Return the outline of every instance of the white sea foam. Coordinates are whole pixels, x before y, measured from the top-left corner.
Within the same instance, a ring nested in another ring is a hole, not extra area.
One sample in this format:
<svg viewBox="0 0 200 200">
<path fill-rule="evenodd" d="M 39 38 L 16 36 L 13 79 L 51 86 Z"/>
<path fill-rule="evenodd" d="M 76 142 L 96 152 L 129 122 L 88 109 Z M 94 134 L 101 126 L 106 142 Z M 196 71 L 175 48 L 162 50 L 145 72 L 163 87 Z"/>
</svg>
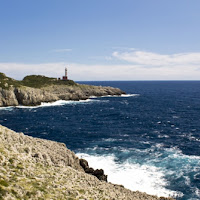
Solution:
<svg viewBox="0 0 200 200">
<path fill-rule="evenodd" d="M 175 147 L 171 148 L 166 148 L 165 151 L 167 152 L 171 152 L 171 154 L 169 154 L 169 157 L 172 157 L 177 159 L 178 158 L 179 160 L 183 160 L 187 159 L 191 161 L 189 162 L 198 162 L 200 165 L 200 156 L 192 155 L 187 155 L 183 154 L 181 150 Z"/>
<path fill-rule="evenodd" d="M 94 96 L 91 96 L 89 99 L 76 101 L 72 100 L 60 100 L 53 102 L 42 102 L 41 105 L 35 106 L 24 106 L 22 105 L 16 106 L 16 108 L 34 109 L 36 108 L 45 107 L 56 106 L 60 106 L 68 104 L 76 104 L 85 103 L 100 102 L 102 103 L 109 102 L 109 100 L 99 100 L 95 99 L 99 97 Z M 113 95 L 101 96 L 102 97 L 128 97 L 139 96 L 139 94 L 122 94 L 121 96 L 117 95 Z M 12 111 L 14 107 L 15 106 L 9 106 L 7 107 L 0 107 L 0 110 L 7 110 Z"/>
<path fill-rule="evenodd" d="M 104 102 L 109 102 L 109 100 L 103 100 L 91 99 L 87 99 L 85 100 L 81 100 L 77 101 L 71 100 L 60 100 L 53 102 L 42 102 L 41 105 L 35 106 L 24 106 L 22 105 L 16 106 L 16 108 L 29 109 L 33 109 L 43 107 L 58 106 L 62 106 L 68 104 L 76 104 L 89 103 L 102 102 L 106 103 Z M 13 106 L 9 106 L 7 107 L 0 107 L 0 110 L 7 110 L 12 111 L 15 107 Z"/>
<path fill-rule="evenodd" d="M 119 97 L 130 97 L 141 96 L 139 94 L 123 94 Z"/>
<path fill-rule="evenodd" d="M 125 186 L 127 188 L 134 191 L 139 190 L 137 191 L 145 192 L 149 194 L 160 196 L 164 196 L 167 197 L 171 196 L 175 197 L 183 195 L 179 192 L 170 190 L 165 188 L 168 184 L 164 177 L 164 171 L 163 171 L 159 168 L 153 166 L 134 164 L 126 162 L 124 163 L 117 163 L 114 155 L 109 155 L 103 156 L 83 154 L 83 153 L 76 154 L 80 157 L 84 158 L 88 161 L 90 166 L 97 169 L 102 168 L 108 176 L 108 181 L 117 184 L 121 184 Z"/>
<path fill-rule="evenodd" d="M 112 95 L 100 96 L 103 97 L 130 97 L 141 96 L 138 94 L 122 94 L 120 95 Z"/>
<path fill-rule="evenodd" d="M 103 139 L 103 141 L 108 142 L 123 141 L 121 140 L 123 139 L 118 139 L 110 138 L 106 138 L 108 139 Z"/>
<path fill-rule="evenodd" d="M 91 96 L 88 98 L 92 99 L 99 98 L 96 96 Z"/>
<path fill-rule="evenodd" d="M 53 102 L 45 103 L 47 102 L 42 102 L 41 105 L 35 106 L 15 106 L 18 108 L 26 108 L 31 109 L 43 107 L 58 106 L 62 106 L 68 104 L 76 104 L 89 103 L 98 102 L 102 102 L 101 100 L 87 99 L 85 100 L 74 101 L 72 100 L 60 100 Z M 102 101 L 104 102 L 108 102 L 108 100 L 104 100 L 106 101 Z"/>
<path fill-rule="evenodd" d="M 8 106 L 10 107 L 0 107 L 0 110 L 3 110 L 12 111 L 14 107 L 12 106 Z"/>
<path fill-rule="evenodd" d="M 200 139 L 196 137 L 191 134 L 187 135 L 184 135 L 191 141 L 195 141 L 200 142 Z"/>
<path fill-rule="evenodd" d="M 158 138 L 169 138 L 169 136 L 167 135 L 158 135 Z"/>
<path fill-rule="evenodd" d="M 19 105 L 21 106 L 15 106 L 18 108 L 30 108 L 28 109 L 33 108 L 47 107 L 52 106 L 61 106 L 69 103 L 67 102 L 69 101 L 59 100 L 58 101 L 46 103 L 47 102 L 42 102 L 41 105 L 35 106 L 25 106 Z"/>
<path fill-rule="evenodd" d="M 195 193 L 199 198 L 200 196 L 200 189 L 196 188 L 195 189 Z"/>
<path fill-rule="evenodd" d="M 70 101 L 58 100 L 58 101 L 46 103 L 44 102 L 41 103 L 41 105 L 35 106 L 24 106 L 22 105 L 16 106 L 16 108 L 20 108 L 31 109 L 43 107 L 56 106 L 60 106 L 71 103 L 73 103 L 76 101 Z M 15 108 L 14 106 L 10 106 L 8 107 L 0 107 L 0 110 L 13 110 L 13 108 Z"/>
</svg>

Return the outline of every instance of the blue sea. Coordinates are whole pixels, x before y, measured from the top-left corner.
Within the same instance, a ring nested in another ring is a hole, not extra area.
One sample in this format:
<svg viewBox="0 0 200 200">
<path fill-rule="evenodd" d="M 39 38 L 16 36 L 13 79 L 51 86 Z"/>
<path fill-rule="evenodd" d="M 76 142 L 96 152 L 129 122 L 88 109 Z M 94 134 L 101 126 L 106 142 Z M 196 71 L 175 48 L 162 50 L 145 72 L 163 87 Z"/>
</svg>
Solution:
<svg viewBox="0 0 200 200">
<path fill-rule="evenodd" d="M 26 107 L 22 106 L 3 108 L 0 109 L 0 124 L 4 125 L 18 132 L 23 132 L 28 135 L 36 137 L 43 138 L 65 143 L 69 149 L 75 151 L 78 156 L 87 159 L 91 167 L 98 168 L 103 168 L 110 182 L 123 185 L 127 188 L 161 196 L 171 196 L 181 200 L 193 200 L 200 199 L 200 81 L 113 81 L 109 82 L 83 82 L 86 84 L 119 87 L 128 94 L 120 97 L 113 96 L 96 98 L 96 96 L 84 101 L 58 101 L 54 103 L 45 103 L 40 106 L 34 107 Z"/>
</svg>

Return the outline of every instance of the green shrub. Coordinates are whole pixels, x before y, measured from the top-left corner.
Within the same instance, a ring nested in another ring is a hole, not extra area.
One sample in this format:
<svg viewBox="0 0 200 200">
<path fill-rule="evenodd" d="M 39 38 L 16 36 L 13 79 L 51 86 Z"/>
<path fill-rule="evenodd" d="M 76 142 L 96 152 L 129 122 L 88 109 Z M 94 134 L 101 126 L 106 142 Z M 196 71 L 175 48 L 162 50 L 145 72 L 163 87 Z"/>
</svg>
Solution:
<svg viewBox="0 0 200 200">
<path fill-rule="evenodd" d="M 8 89 L 12 86 L 16 87 L 19 86 L 20 86 L 20 82 L 6 76 L 5 74 L 1 73 L 0 74 L 0 87 L 4 89 Z"/>
<path fill-rule="evenodd" d="M 36 88 L 40 88 L 51 85 L 69 85 L 67 86 L 77 85 L 74 81 L 70 80 L 59 80 L 56 78 L 52 78 L 39 75 L 31 75 L 24 77 L 25 78 L 21 81 L 18 81 L 8 77 L 5 74 L 1 73 L 0 74 L 0 87 L 4 89 L 8 89 L 12 86 L 11 85 L 14 87 L 26 86 Z"/>
</svg>

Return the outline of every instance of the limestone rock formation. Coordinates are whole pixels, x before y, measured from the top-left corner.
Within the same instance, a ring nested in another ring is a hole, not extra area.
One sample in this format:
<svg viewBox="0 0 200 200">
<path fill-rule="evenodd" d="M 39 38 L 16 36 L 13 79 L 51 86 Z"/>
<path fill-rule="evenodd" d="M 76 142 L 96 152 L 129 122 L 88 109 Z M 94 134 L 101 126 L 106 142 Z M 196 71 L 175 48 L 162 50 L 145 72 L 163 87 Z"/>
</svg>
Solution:
<svg viewBox="0 0 200 200">
<path fill-rule="evenodd" d="M 13 88 L 11 88 L 8 90 L 0 88 L 0 106 L 17 106 L 19 104 L 14 92 L 13 93 Z"/>
<path fill-rule="evenodd" d="M 23 199 L 26 200 L 37 200 L 41 199 L 50 200 L 55 200 L 59 199 L 68 200 L 142 200 L 166 200 L 171 198 L 161 198 L 136 191 L 136 192 L 131 191 L 121 186 L 101 181 L 94 176 L 86 173 L 84 171 L 77 156 L 72 152 L 66 148 L 65 144 L 42 139 L 35 138 L 27 136 L 22 133 L 17 133 L 7 128 L 0 125 L 0 199 L 9 200 Z M 96 173 L 102 174 L 101 169 Z"/>
</svg>

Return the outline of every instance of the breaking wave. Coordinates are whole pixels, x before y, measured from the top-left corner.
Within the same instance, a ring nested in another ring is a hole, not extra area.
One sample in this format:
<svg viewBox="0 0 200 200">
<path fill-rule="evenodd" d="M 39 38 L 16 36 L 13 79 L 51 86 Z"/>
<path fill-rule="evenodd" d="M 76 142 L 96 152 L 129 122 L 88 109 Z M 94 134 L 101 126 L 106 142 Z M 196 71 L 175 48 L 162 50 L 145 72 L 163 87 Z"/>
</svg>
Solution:
<svg viewBox="0 0 200 200">
<path fill-rule="evenodd" d="M 105 100 L 101 101 L 103 100 L 91 99 L 87 99 L 85 100 L 81 100 L 77 101 L 71 100 L 60 100 L 53 102 L 42 102 L 41 105 L 35 106 L 25 106 L 21 105 L 17 106 L 0 107 L 0 110 L 6 110 L 11 111 L 15 108 L 26 109 L 32 109 L 44 107 L 59 106 L 61 106 L 69 104 L 80 104 L 87 103 L 87 104 L 91 103 L 104 102 L 104 103 L 109 101 L 107 100 Z"/>
<path fill-rule="evenodd" d="M 89 163 L 90 166 L 96 169 L 98 168 L 102 168 L 108 176 L 108 181 L 113 183 L 116 184 L 124 185 L 127 189 L 129 189 L 133 191 L 139 191 L 154 195 L 161 196 L 169 197 L 169 196 L 173 197 L 182 196 L 182 193 L 179 192 L 166 189 L 166 187 L 168 184 L 167 180 L 164 178 L 165 172 L 160 168 L 154 166 L 146 165 L 134 164 L 128 161 L 127 161 L 123 163 L 116 162 L 116 158 L 113 154 L 109 155 L 91 155 L 83 153 L 77 153 L 78 157 L 86 159 Z"/>
</svg>

